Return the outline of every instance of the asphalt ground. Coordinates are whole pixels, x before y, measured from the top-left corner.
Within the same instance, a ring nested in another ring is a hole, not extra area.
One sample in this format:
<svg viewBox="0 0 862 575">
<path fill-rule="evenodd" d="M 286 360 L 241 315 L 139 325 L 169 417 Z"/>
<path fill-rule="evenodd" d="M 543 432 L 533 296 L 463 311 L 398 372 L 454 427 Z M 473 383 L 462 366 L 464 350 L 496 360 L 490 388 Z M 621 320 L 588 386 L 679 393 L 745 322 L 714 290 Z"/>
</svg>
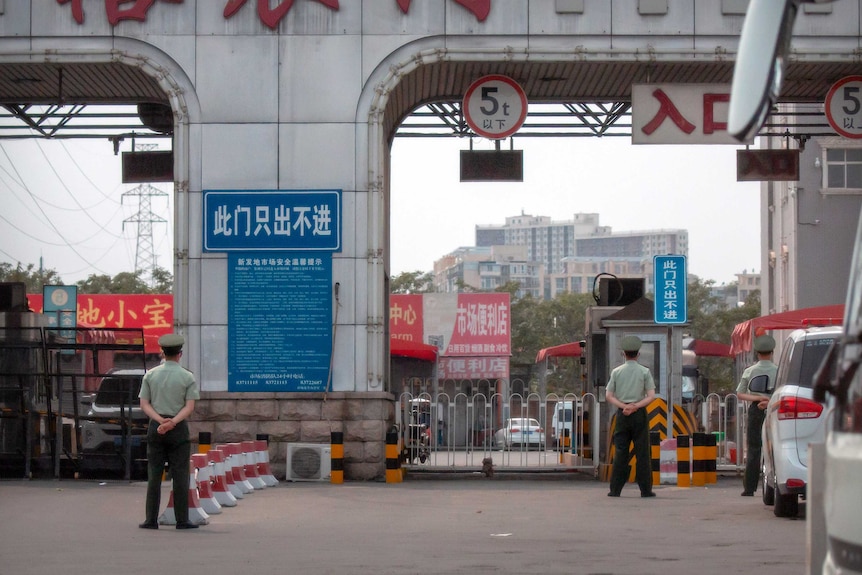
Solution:
<svg viewBox="0 0 862 575">
<path fill-rule="evenodd" d="M 285 483 L 246 495 L 237 506 L 210 517 L 210 524 L 187 532 L 164 526 L 157 531 L 138 529 L 143 517 L 146 482 L 63 480 L 5 480 L 0 483 L 0 575 L 110 575 L 158 572 L 211 575 L 314 574 L 569 574 L 685 575 L 729 574 L 785 575 L 805 572 L 805 519 L 779 519 L 758 497 L 740 497 L 741 481 L 738 477 L 719 477 L 718 483 L 704 487 L 656 486 L 657 498 L 641 499 L 636 484 L 627 485 L 620 498 L 607 498 L 607 484 L 576 474 L 566 478 L 514 476 L 510 478 L 409 478 L 402 483 Z M 169 490 L 165 483 L 162 504 L 167 504 Z"/>
</svg>

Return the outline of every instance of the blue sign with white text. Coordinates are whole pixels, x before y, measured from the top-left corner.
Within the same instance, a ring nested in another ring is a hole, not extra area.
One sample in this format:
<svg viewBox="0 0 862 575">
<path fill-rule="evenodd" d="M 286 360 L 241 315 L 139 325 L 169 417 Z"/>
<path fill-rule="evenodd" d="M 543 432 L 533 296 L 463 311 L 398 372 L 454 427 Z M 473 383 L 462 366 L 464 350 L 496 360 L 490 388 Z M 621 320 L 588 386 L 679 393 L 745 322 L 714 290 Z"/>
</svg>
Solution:
<svg viewBox="0 0 862 575">
<path fill-rule="evenodd" d="M 332 254 L 318 252 L 273 254 L 248 252 L 228 254 L 228 392 L 325 392 L 328 381 L 332 341 L 333 294 L 332 277 Z"/>
<path fill-rule="evenodd" d="M 203 252 L 256 251 L 327 251 L 336 252 L 341 250 L 342 204 L 342 190 L 205 190 L 203 194 L 203 221 L 204 235 Z"/>
<path fill-rule="evenodd" d="M 654 256 L 654 279 L 655 293 L 654 322 L 660 324 L 682 324 L 687 322 L 687 281 L 686 260 L 685 256 L 680 255 Z"/>
</svg>

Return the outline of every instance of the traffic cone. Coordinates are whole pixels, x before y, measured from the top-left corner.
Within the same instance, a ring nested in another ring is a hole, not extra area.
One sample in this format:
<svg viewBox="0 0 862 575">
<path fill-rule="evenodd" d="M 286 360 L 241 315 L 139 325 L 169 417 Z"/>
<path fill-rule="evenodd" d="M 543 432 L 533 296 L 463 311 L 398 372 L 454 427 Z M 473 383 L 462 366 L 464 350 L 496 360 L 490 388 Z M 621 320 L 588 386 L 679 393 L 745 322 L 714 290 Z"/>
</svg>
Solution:
<svg viewBox="0 0 862 575">
<path fill-rule="evenodd" d="M 244 491 L 242 487 L 235 482 L 233 470 L 232 449 L 226 444 L 222 444 L 216 447 L 217 449 L 222 452 L 224 461 L 223 462 L 227 486 L 230 493 L 238 500 L 244 498 Z"/>
<path fill-rule="evenodd" d="M 243 441 L 241 444 L 243 460 L 243 467 L 248 480 L 256 490 L 265 489 L 267 485 L 258 474 L 256 449 L 254 441 Z"/>
<path fill-rule="evenodd" d="M 201 508 L 198 494 L 197 487 L 190 483 L 189 490 L 189 523 L 200 525 L 207 525 L 209 522 L 209 515 Z M 162 525 L 176 525 L 177 522 L 175 512 L 173 490 L 171 490 L 168 506 L 158 519 L 158 523 Z"/>
<path fill-rule="evenodd" d="M 195 471 L 200 506 L 207 514 L 212 515 L 222 513 L 221 505 L 214 496 L 212 488 L 211 473 L 211 466 L 207 459 L 206 455 L 202 453 L 197 453 L 191 455 L 192 465 Z"/>
<path fill-rule="evenodd" d="M 259 439 L 255 441 L 255 445 L 257 460 L 257 466 L 259 475 L 266 485 L 270 487 L 278 485 L 278 481 L 272 472 L 269 461 L 269 455 L 267 441 Z"/>
<path fill-rule="evenodd" d="M 212 488 L 214 497 L 222 507 L 233 507 L 237 505 L 237 499 L 231 492 L 229 488 L 225 471 L 224 454 L 221 449 L 210 449 L 206 454 L 207 460 L 213 464 L 213 473 Z"/>
<path fill-rule="evenodd" d="M 254 493 L 254 486 L 248 480 L 245 474 L 241 443 L 229 443 L 227 445 L 229 456 L 227 461 L 230 465 L 234 480 L 238 487 L 242 490 L 243 494 Z"/>
</svg>

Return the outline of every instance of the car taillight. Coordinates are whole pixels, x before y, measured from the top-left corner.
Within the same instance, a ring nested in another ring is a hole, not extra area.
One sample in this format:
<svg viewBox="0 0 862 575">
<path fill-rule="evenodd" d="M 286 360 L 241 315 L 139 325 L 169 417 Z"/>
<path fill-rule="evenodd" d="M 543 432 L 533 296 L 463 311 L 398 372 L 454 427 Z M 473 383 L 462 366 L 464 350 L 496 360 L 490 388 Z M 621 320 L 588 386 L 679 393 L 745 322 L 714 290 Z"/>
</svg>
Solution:
<svg viewBox="0 0 862 575">
<path fill-rule="evenodd" d="M 788 478 L 786 484 L 788 488 L 801 488 L 805 487 L 805 480 L 794 478 Z"/>
<path fill-rule="evenodd" d="M 535 430 L 539 433 L 543 433 L 543 428 L 540 427 Z"/>
<path fill-rule="evenodd" d="M 823 405 L 812 400 L 808 399 L 793 397 L 780 399 L 777 412 L 779 420 L 796 419 L 814 419 L 821 416 L 823 409 Z"/>
<path fill-rule="evenodd" d="M 514 428 L 511 428 L 511 432 L 514 433 L 518 433 L 520 432 L 520 428 L 516 427 L 512 427 Z"/>
</svg>

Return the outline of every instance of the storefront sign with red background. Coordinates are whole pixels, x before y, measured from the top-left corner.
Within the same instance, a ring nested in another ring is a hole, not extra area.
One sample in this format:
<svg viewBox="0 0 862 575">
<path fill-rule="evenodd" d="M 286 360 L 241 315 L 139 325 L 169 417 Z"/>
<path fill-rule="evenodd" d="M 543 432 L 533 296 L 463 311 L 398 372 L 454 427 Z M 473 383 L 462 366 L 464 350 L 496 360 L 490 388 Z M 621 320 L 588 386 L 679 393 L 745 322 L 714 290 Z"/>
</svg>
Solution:
<svg viewBox="0 0 862 575">
<path fill-rule="evenodd" d="M 169 294 L 78 294 L 77 299 L 77 319 L 79 327 L 118 328 L 140 328 L 144 329 L 145 348 L 148 353 L 158 353 L 160 349 L 157 343 L 158 337 L 172 331 L 173 321 L 173 296 Z M 42 313 L 43 307 L 43 296 L 39 294 L 28 294 L 29 307 L 35 312 Z M 129 341 L 120 341 L 125 332 L 117 332 L 116 343 L 123 344 L 140 343 Z"/>
</svg>

